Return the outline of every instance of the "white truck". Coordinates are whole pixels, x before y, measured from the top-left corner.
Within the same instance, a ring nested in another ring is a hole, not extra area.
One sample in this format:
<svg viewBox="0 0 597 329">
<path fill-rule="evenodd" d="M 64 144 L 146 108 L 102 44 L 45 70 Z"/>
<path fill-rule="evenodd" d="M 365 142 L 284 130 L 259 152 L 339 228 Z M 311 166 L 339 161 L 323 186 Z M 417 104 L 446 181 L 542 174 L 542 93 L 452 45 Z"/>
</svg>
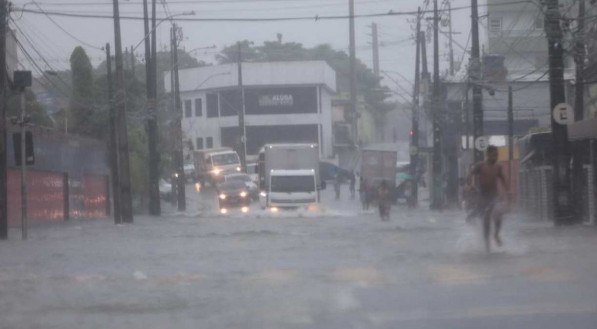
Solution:
<svg viewBox="0 0 597 329">
<path fill-rule="evenodd" d="M 217 149 L 211 149 L 196 151 L 194 153 L 194 159 L 196 179 L 203 185 L 208 182 L 212 185 L 221 181 L 226 174 L 234 173 L 238 173 L 242 171 L 240 160 L 238 154 L 232 148 L 219 148 Z"/>
<path fill-rule="evenodd" d="M 260 195 L 260 203 L 263 208 L 270 208 L 273 212 L 280 208 L 293 208 L 309 206 L 318 203 L 320 199 L 319 192 L 320 188 L 319 169 L 319 149 L 317 144 L 268 144 L 263 147 L 259 154 L 258 163 Z"/>
</svg>

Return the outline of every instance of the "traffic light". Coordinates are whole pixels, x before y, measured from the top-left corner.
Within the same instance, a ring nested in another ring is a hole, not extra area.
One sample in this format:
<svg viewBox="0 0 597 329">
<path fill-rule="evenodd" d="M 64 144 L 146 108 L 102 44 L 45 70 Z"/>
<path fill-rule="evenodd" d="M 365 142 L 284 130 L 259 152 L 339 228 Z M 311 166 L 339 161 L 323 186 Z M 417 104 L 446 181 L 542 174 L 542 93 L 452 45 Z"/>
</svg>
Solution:
<svg viewBox="0 0 597 329">
<path fill-rule="evenodd" d="M 32 132 L 28 131 L 25 134 L 25 147 L 26 165 L 32 165 L 35 163 L 33 141 Z M 13 134 L 13 146 L 15 158 L 15 162 L 16 166 L 21 166 L 21 132 L 17 132 Z"/>
</svg>

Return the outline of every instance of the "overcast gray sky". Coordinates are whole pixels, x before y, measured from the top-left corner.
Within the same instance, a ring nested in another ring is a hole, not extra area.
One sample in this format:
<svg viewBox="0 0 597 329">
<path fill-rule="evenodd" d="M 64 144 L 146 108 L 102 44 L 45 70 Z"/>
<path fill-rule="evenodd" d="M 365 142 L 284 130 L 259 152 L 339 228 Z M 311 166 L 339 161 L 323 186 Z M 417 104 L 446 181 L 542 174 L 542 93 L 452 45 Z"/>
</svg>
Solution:
<svg viewBox="0 0 597 329">
<path fill-rule="evenodd" d="M 262 22 L 177 22 L 183 29 L 184 39 L 180 45 L 187 50 L 214 45 L 217 49 L 203 50 L 192 52 L 198 59 L 208 62 L 215 62 L 214 55 L 218 50 L 239 40 L 248 39 L 260 44 L 267 40 L 276 40 L 276 33 L 281 33 L 285 42 L 298 42 L 308 46 L 326 43 L 337 49 L 348 49 L 348 19 L 317 20 Z M 107 42 L 114 43 L 113 21 L 105 18 L 78 18 L 38 14 L 15 11 L 10 16 L 14 19 L 10 23 L 28 50 L 43 69 L 65 69 L 69 67 L 68 59 L 74 47 L 82 44 L 96 66 L 104 57 L 104 52 L 99 49 Z M 348 15 L 348 0 L 173 0 L 158 2 L 158 15 L 164 18 L 168 14 L 175 15 L 187 11 L 195 11 L 195 16 L 182 16 L 190 18 L 258 18 L 340 15 Z M 380 66 L 382 70 L 398 72 L 412 81 L 414 73 L 414 61 L 415 49 L 413 41 L 408 39 L 413 37 L 413 15 L 356 18 L 356 35 L 357 57 L 371 67 L 372 63 L 371 36 L 371 22 L 379 24 L 380 47 Z M 110 0 L 37 0 L 37 4 L 47 12 L 112 15 L 112 5 Z M 355 0 L 355 15 L 395 12 L 416 11 L 419 6 L 425 8 L 426 1 L 400 0 Z M 470 8 L 453 11 L 453 31 L 461 34 L 454 35 L 454 57 L 457 62 L 463 57 L 463 47 L 467 44 L 470 28 Z M 122 20 L 122 46 L 137 45 L 143 38 L 143 21 Z M 123 16 L 142 16 L 142 0 L 121 1 L 120 9 Z M 158 28 L 158 48 L 168 48 L 170 22 L 165 21 Z M 447 35 L 440 35 L 440 66 L 442 71 L 447 70 Z M 39 10 L 33 1 L 19 0 L 14 3 L 14 7 Z M 469 6 L 470 0 L 452 0 L 452 8 Z M 413 90 L 397 73 L 389 73 L 405 88 Z M 432 69 L 432 43 L 428 43 L 429 64 Z M 394 89 L 398 89 L 394 83 L 384 77 L 384 84 Z M 144 49 L 142 45 L 135 51 L 141 61 Z M 29 69 L 27 61 L 21 55 L 21 62 Z M 440 8 L 445 8 L 444 0 L 438 0 Z M 22 33 L 26 34 L 35 48 L 25 39 Z M 427 8 L 431 10 L 434 4 L 430 3 Z M 75 39 L 83 40 L 86 45 Z"/>
</svg>

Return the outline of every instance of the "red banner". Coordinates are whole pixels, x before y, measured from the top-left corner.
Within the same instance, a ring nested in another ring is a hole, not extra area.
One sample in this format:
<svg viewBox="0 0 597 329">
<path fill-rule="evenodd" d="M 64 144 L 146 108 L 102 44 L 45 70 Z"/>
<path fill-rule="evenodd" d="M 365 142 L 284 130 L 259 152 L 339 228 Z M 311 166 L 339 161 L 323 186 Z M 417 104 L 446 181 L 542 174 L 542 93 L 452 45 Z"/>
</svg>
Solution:
<svg viewBox="0 0 597 329">
<path fill-rule="evenodd" d="M 57 173 L 34 171 L 27 171 L 27 178 L 28 206 L 27 208 L 28 218 L 31 221 L 55 222 L 64 220 L 64 204 L 65 200 L 64 191 L 64 178 L 63 174 Z M 21 187 L 20 170 L 8 169 L 8 217 L 10 226 L 19 226 L 21 222 Z"/>
<path fill-rule="evenodd" d="M 107 198 L 108 194 L 108 178 L 105 176 L 95 176 L 89 175 L 82 178 L 82 186 L 84 201 L 84 213 L 83 217 L 90 218 L 98 218 L 107 216 L 107 212 L 108 202 Z"/>
</svg>

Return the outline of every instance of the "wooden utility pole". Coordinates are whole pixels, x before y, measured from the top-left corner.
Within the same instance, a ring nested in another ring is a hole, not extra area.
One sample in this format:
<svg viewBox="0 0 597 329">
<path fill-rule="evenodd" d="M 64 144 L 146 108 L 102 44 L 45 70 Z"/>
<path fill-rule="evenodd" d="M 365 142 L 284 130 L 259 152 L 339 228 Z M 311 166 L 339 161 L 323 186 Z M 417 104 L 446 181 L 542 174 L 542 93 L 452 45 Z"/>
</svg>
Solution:
<svg viewBox="0 0 597 329">
<path fill-rule="evenodd" d="M 158 151 L 158 146 L 159 138 L 157 120 L 157 92 L 156 45 L 156 0 L 152 0 L 151 41 L 151 51 L 150 60 L 145 64 L 149 67 L 147 81 L 147 111 L 148 116 L 146 125 L 148 141 L 149 193 L 149 214 L 156 216 L 161 216 L 159 185 L 160 174 L 159 167 L 160 157 Z M 149 37 L 146 33 L 145 38 L 146 51 Z"/>
<path fill-rule="evenodd" d="M 131 73 L 134 78 L 135 75 L 135 65 L 136 63 L 134 51 L 134 47 L 131 45 L 130 49 L 131 49 L 130 57 L 131 65 Z"/>
<path fill-rule="evenodd" d="M 185 211 L 186 209 L 185 177 L 184 168 L 184 162 L 182 134 L 182 111 L 180 95 L 178 59 L 178 50 L 177 27 L 174 23 L 171 30 L 171 42 L 174 79 L 174 94 L 175 112 L 173 124 L 175 125 L 175 131 L 174 161 L 176 173 L 175 174 L 177 190 L 177 197 L 178 211 Z"/>
<path fill-rule="evenodd" d="M 28 194 L 27 177 L 26 132 L 26 110 L 25 87 L 19 88 L 20 104 L 20 117 L 19 121 L 21 138 L 20 139 L 20 162 L 21 194 L 21 222 L 22 240 L 26 240 L 28 235 Z"/>
<path fill-rule="evenodd" d="M 112 181 L 113 214 L 115 224 L 119 224 L 123 221 L 121 219 L 120 198 L 120 188 L 118 152 L 117 120 L 117 115 L 113 100 L 113 90 L 112 65 L 110 49 L 110 44 L 106 42 L 106 52 L 108 96 L 109 116 L 109 151 L 111 171 Z"/>
<path fill-rule="evenodd" d="M 117 112 L 119 155 L 120 183 L 121 217 L 123 223 L 133 223 L 132 201 L 129 160 L 128 133 L 126 117 L 126 94 L 125 90 L 121 36 L 120 25 L 119 4 L 118 0 L 113 0 L 114 25 L 115 41 L 115 88 L 116 90 L 114 100 L 115 111 Z"/>
<path fill-rule="evenodd" d="M 483 123 L 484 119 L 482 104 L 482 89 L 480 53 L 478 22 L 478 5 L 477 0 L 471 0 L 471 32 L 472 42 L 470 66 L 470 78 L 472 86 L 473 118 L 473 136 L 475 141 L 480 137 L 484 135 Z M 477 162 L 482 161 L 484 157 L 483 151 L 475 149 L 474 152 L 474 161 Z"/>
<path fill-rule="evenodd" d="M 449 35 L 449 71 L 451 76 L 455 75 L 454 59 L 453 46 L 453 42 L 452 21 L 452 15 L 451 4 L 449 0 L 446 2 L 448 10 L 449 24 Z"/>
<path fill-rule="evenodd" d="M 513 93 L 512 86 L 508 85 L 508 111 L 507 115 L 508 123 L 508 161 L 509 159 L 508 166 L 508 180 L 509 178 L 508 186 L 512 186 L 512 166 L 514 146 L 514 141 L 513 137 L 514 133 L 514 124 L 513 101 Z"/>
<path fill-rule="evenodd" d="M 424 31 L 420 31 L 420 38 L 421 64 L 421 84 L 423 99 L 422 103 L 424 115 L 429 115 L 429 94 L 430 78 L 430 74 L 428 70 L 427 59 L 426 36 Z M 428 133 L 426 130 L 426 145 L 424 146 L 429 146 L 427 139 Z"/>
<path fill-rule="evenodd" d="M 7 74 L 6 65 L 6 45 L 7 23 L 7 4 L 6 0 L 0 0 L 0 240 L 6 240 L 8 237 L 8 215 L 7 208 L 8 204 L 7 171 L 7 122 L 6 117 L 7 113 L 6 108 L 6 78 Z"/>
<path fill-rule="evenodd" d="M 574 60 L 576 65 L 575 74 L 575 97 L 574 112 L 575 121 L 581 121 L 584 117 L 584 72 L 585 50 L 585 33 L 584 28 L 585 22 L 585 0 L 579 0 L 578 8 L 577 27 L 575 38 Z M 584 187 L 587 183 L 583 176 L 583 158 L 587 151 L 585 147 L 579 143 L 575 143 L 572 147 L 573 154 L 572 181 L 572 189 L 574 195 L 581 195 Z M 582 198 L 574 198 L 574 209 L 582 209 Z M 578 212 L 579 217 L 583 212 Z"/>
<path fill-rule="evenodd" d="M 443 188 L 444 182 L 443 171 L 442 124 L 442 116 L 439 96 L 440 98 L 439 51 L 439 40 L 438 11 L 437 0 L 434 0 L 434 52 L 433 60 L 434 68 L 433 91 L 432 111 L 433 121 L 433 155 L 432 168 L 433 178 L 431 202 L 430 207 L 439 210 L 443 208 Z"/>
<path fill-rule="evenodd" d="M 411 177 L 411 196 L 408 201 L 409 207 L 416 207 L 418 203 L 418 163 L 419 141 L 419 105 L 420 83 L 420 70 L 421 26 L 421 9 L 419 6 L 418 10 L 416 28 L 416 50 L 415 69 L 414 84 L 412 102 L 411 129 L 410 162 L 409 173 Z"/>
<path fill-rule="evenodd" d="M 238 50 L 237 66 L 238 72 L 238 84 L 241 102 L 240 107 L 238 110 L 239 130 L 240 142 L 241 143 L 240 152 L 241 167 L 246 171 L 246 161 L 247 149 L 246 145 L 247 143 L 245 121 L 245 95 L 243 83 L 242 64 L 242 53 L 241 44 L 240 42 L 237 44 Z"/>
<path fill-rule="evenodd" d="M 554 115 L 551 115 L 552 140 L 553 190 L 554 220 L 557 225 L 568 224 L 572 223 L 574 219 L 572 207 L 570 179 L 571 177 L 569 167 L 570 153 L 567 126 L 559 124 L 555 120 Z M 552 111 L 559 104 L 566 102 L 565 94 L 563 48 L 562 41 L 563 37 L 560 22 L 560 16 L 558 0 L 546 0 L 544 3 L 546 7 L 545 16 L 545 27 L 548 44 L 550 89 L 551 107 Z"/>
<path fill-rule="evenodd" d="M 349 0 L 349 49 L 350 71 L 350 103 L 351 109 L 350 113 L 353 142 L 355 147 L 358 148 L 359 144 L 358 124 L 357 103 L 357 93 L 356 70 L 356 57 L 355 34 L 354 9 L 354 0 Z"/>
<path fill-rule="evenodd" d="M 585 50 L 585 30 L 584 26 L 585 16 L 585 0 L 579 0 L 578 16 L 577 21 L 578 23 L 575 40 L 575 45 L 574 58 L 576 66 L 575 78 L 576 82 L 575 89 L 575 104 L 574 108 L 575 114 L 575 121 L 581 121 L 584 117 L 584 72 Z"/>
<path fill-rule="evenodd" d="M 379 56 L 379 50 L 378 31 L 378 27 L 376 23 L 372 23 L 371 28 L 372 26 L 372 37 L 373 59 L 373 71 L 376 77 L 380 78 Z"/>
</svg>

